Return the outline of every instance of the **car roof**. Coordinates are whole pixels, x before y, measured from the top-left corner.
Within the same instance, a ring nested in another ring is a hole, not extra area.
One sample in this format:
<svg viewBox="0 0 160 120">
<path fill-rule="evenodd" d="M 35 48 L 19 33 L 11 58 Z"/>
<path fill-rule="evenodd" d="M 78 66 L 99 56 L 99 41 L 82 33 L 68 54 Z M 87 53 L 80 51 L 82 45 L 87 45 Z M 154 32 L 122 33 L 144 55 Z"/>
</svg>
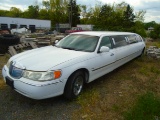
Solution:
<svg viewBox="0 0 160 120">
<path fill-rule="evenodd" d="M 84 31 L 80 32 L 75 32 L 70 34 L 80 34 L 87 35 L 100 36 L 107 35 L 105 36 L 118 35 L 125 35 L 136 34 L 134 33 L 128 32 L 124 32 L 110 31 Z"/>
</svg>

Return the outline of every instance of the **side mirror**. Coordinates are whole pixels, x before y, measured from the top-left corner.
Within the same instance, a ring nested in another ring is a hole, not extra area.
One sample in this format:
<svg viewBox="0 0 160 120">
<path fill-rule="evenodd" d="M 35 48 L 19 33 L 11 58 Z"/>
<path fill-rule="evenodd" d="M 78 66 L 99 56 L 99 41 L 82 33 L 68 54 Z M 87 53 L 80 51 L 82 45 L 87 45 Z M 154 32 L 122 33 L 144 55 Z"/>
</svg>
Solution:
<svg viewBox="0 0 160 120">
<path fill-rule="evenodd" d="M 56 44 L 60 41 L 56 40 L 55 43 Z"/>
<path fill-rule="evenodd" d="M 103 46 L 101 47 L 99 52 L 101 53 L 105 52 L 109 52 L 110 50 L 110 48 L 105 46 Z"/>
</svg>

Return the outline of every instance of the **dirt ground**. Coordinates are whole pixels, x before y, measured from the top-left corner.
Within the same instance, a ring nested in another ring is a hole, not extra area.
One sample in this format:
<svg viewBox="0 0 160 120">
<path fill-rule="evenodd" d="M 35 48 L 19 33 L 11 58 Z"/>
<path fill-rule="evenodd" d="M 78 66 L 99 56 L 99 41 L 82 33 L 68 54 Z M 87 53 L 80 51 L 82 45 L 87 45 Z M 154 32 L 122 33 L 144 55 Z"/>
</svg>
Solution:
<svg viewBox="0 0 160 120">
<path fill-rule="evenodd" d="M 66 100 L 63 96 L 61 96 L 49 99 L 41 100 L 35 100 L 25 97 L 13 90 L 8 86 L 4 83 L 1 72 L 2 67 L 7 61 L 7 60 L 6 56 L 0 56 L 0 120 L 29 120 L 33 119 L 34 120 L 45 120 L 43 119 L 50 120 L 70 120 L 72 114 L 74 110 L 79 108 L 79 105 L 74 101 L 71 102 Z"/>
</svg>

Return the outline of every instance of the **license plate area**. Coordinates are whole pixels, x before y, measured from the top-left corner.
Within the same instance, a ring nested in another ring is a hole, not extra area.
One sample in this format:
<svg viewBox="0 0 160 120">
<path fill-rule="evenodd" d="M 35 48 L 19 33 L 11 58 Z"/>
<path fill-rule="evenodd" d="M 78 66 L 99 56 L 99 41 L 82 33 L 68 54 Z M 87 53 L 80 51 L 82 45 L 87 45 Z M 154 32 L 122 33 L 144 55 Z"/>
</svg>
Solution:
<svg viewBox="0 0 160 120">
<path fill-rule="evenodd" d="M 13 90 L 14 88 L 14 81 L 7 77 L 6 78 L 6 84 L 9 85 Z"/>
</svg>

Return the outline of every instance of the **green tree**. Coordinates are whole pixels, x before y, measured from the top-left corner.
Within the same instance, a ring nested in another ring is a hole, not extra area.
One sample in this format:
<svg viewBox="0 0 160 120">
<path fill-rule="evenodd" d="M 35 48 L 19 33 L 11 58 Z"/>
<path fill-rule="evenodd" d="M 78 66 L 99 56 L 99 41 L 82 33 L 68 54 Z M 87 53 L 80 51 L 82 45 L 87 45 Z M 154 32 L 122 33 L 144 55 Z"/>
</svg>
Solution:
<svg viewBox="0 0 160 120">
<path fill-rule="evenodd" d="M 22 12 L 19 8 L 13 7 L 11 7 L 9 12 L 8 12 L 7 16 L 14 17 L 21 17 Z"/>
<path fill-rule="evenodd" d="M 100 22 L 99 19 L 100 15 L 99 17 L 101 11 L 101 7 L 102 7 L 101 3 L 97 3 L 94 8 L 90 8 L 90 9 L 87 15 L 87 17 L 88 19 L 89 17 L 88 22 L 90 22 L 90 23 L 95 25 L 95 27 L 97 27 L 99 22 Z"/>
<path fill-rule="evenodd" d="M 51 9 L 50 8 L 50 2 L 48 1 L 43 1 L 42 4 L 45 8 L 47 10 Z"/>
<path fill-rule="evenodd" d="M 46 10 L 48 9 L 40 9 L 39 14 L 39 19 L 48 20 L 50 19 L 49 11 Z"/>
<path fill-rule="evenodd" d="M 80 10 L 82 18 L 86 18 L 87 8 L 87 6 L 85 5 L 80 5 L 79 8 L 80 6 Z"/>
<path fill-rule="evenodd" d="M 145 28 L 147 31 L 149 27 L 153 27 L 153 28 L 157 26 L 158 24 L 154 21 L 150 21 L 152 22 L 145 23 Z"/>
<path fill-rule="evenodd" d="M 151 31 L 150 33 L 150 37 L 156 39 L 160 39 L 160 24 L 158 24 L 154 27 L 154 31 Z"/>
<path fill-rule="evenodd" d="M 133 12 L 133 8 L 130 7 L 130 5 L 127 5 L 127 7 L 125 11 L 124 10 L 124 14 L 123 17 L 124 15 L 123 27 L 124 27 L 126 31 L 130 31 L 131 30 L 130 27 L 131 29 L 134 25 L 135 16 Z"/>
<path fill-rule="evenodd" d="M 132 28 L 134 28 L 132 32 L 134 32 L 142 36 L 143 37 L 147 37 L 146 31 L 144 25 L 145 24 L 141 21 L 136 21 L 135 24 L 136 25 Z"/>
<path fill-rule="evenodd" d="M 0 16 L 9 16 L 9 11 L 5 10 L 0 10 Z"/>
<path fill-rule="evenodd" d="M 146 13 L 146 11 L 142 10 L 139 11 L 135 13 L 135 21 L 139 21 L 144 22 L 144 18 L 145 20 L 144 16 Z"/>
<path fill-rule="evenodd" d="M 68 5 L 69 16 L 70 20 L 71 26 L 75 26 L 80 23 L 80 9 L 78 5 L 76 4 L 76 0 L 71 0 L 69 4 Z"/>
<path fill-rule="evenodd" d="M 122 17 L 123 16 L 124 12 L 127 8 L 128 4 L 125 2 L 120 2 L 122 3 L 116 4 L 114 6 L 115 11 L 121 13 Z"/>
<path fill-rule="evenodd" d="M 117 6 L 113 4 L 114 5 L 108 5 L 106 4 L 102 6 L 100 11 L 97 23 L 95 27 L 96 27 L 100 30 L 104 30 L 115 31 L 120 31 L 124 30 L 122 28 L 122 23 L 121 25 L 123 18 L 122 20 L 123 16 L 122 18 L 122 12 L 119 12 L 119 10 L 117 10 Z"/>
<path fill-rule="evenodd" d="M 133 29 L 134 29 L 133 32 L 137 33 L 144 37 L 147 37 L 147 32 L 146 34 L 145 26 L 143 22 L 144 22 L 144 16 L 146 12 L 147 11 L 142 10 L 135 13 L 135 23 Z"/>
<path fill-rule="evenodd" d="M 67 7 L 68 3 L 66 0 L 63 1 L 63 4 L 61 0 L 50 0 L 50 11 L 49 9 L 50 13 L 50 18 L 52 22 L 52 26 L 55 26 L 55 24 L 64 23 L 68 22 L 68 11 Z"/>
<path fill-rule="evenodd" d="M 28 18 L 37 19 L 39 15 L 39 6 L 37 5 L 33 6 L 32 4 L 30 7 L 29 5 L 27 10 L 23 12 L 23 16 L 24 18 Z"/>
<path fill-rule="evenodd" d="M 101 9 L 99 16 L 98 20 L 99 19 L 98 21 L 102 21 L 100 22 L 99 22 L 98 26 L 104 30 L 110 30 L 112 25 L 111 26 L 112 22 L 113 12 L 114 12 L 112 7 L 109 5 L 106 4 L 102 6 Z"/>
</svg>

